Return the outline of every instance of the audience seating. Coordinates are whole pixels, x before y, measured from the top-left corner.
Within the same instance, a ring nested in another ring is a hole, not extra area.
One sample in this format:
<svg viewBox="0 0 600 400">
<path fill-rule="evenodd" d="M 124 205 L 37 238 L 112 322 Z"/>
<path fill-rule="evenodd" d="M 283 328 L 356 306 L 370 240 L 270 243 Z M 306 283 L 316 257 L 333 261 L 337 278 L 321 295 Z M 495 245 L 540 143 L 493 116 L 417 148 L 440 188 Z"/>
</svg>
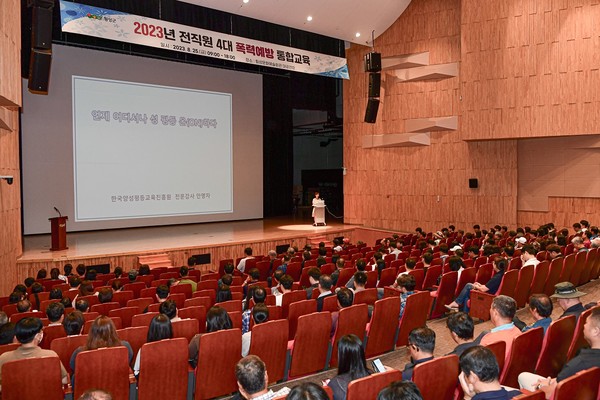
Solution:
<svg viewBox="0 0 600 400">
<path fill-rule="evenodd" d="M 339 287 L 344 287 L 347 283 L 353 276 L 356 271 L 356 268 L 352 267 L 353 268 L 344 268 L 340 270 L 340 274 L 339 274 L 336 286 Z"/>
<path fill-rule="evenodd" d="M 329 296 L 324 299 L 323 303 L 323 307 L 322 311 L 336 312 L 338 311 L 338 307 L 337 296 Z"/>
<path fill-rule="evenodd" d="M 188 369 L 187 365 L 188 355 L 188 342 L 182 338 L 175 338 L 144 344 L 141 349 L 140 368 L 140 373 L 138 381 L 138 400 L 144 400 L 165 399 L 182 400 L 186 400 L 188 388 Z"/>
<path fill-rule="evenodd" d="M 544 337 L 543 328 L 539 327 L 527 331 L 513 339 L 511 350 L 504 369 L 500 376 L 500 382 L 504 385 L 511 387 L 518 387 L 518 375 L 522 372 L 534 372 L 537 360 L 541 350 Z"/>
<path fill-rule="evenodd" d="M 584 269 L 582 273 L 580 278 L 579 285 L 582 285 L 588 282 L 593 278 L 595 279 L 596 277 L 592 277 L 593 272 L 597 257 L 598 253 L 598 248 L 592 248 L 587 252 L 587 256 Z"/>
<path fill-rule="evenodd" d="M 282 303 L 282 317 L 287 319 L 289 312 L 289 308 L 290 304 L 296 302 L 308 299 L 307 298 L 307 293 L 303 290 L 296 290 L 283 294 Z"/>
<path fill-rule="evenodd" d="M 62 324 L 58 325 L 49 326 L 45 327 L 43 331 L 43 337 L 42 342 L 38 345 L 44 349 L 49 349 L 52 341 L 58 338 L 66 337 L 66 333 Z"/>
<path fill-rule="evenodd" d="M 575 263 L 573 268 L 571 274 L 569 281 L 577 286 L 583 284 L 581 281 L 581 276 L 583 275 L 586 265 L 586 261 L 588 253 L 586 252 L 578 252 L 575 256 Z"/>
<path fill-rule="evenodd" d="M 97 312 L 87 312 L 83 313 L 84 320 L 87 322 L 88 321 L 96 319 L 100 314 Z"/>
<path fill-rule="evenodd" d="M 119 303 L 121 307 L 126 307 L 128 302 L 129 301 L 134 299 L 134 292 L 132 291 L 127 290 L 123 290 L 121 291 L 115 292 L 114 291 L 112 300 L 113 302 L 117 302 Z"/>
<path fill-rule="evenodd" d="M 492 263 L 485 263 L 485 264 L 478 266 L 480 267 L 475 267 L 477 270 L 476 278 L 475 281 L 481 284 L 486 284 L 491 278 L 493 274 L 493 267 Z"/>
<path fill-rule="evenodd" d="M 575 316 L 571 315 L 552 322 L 546 332 L 539 357 L 536 365 L 536 369 L 535 373 L 544 377 L 549 376 L 555 377 L 560 371 L 567 360 L 567 356 L 571 341 L 567 339 L 573 337 L 575 326 Z"/>
<path fill-rule="evenodd" d="M 337 366 L 338 354 L 338 342 L 344 335 L 354 334 L 362 340 L 364 339 L 366 325 L 368 321 L 368 306 L 365 304 L 355 304 L 355 305 L 341 309 L 338 316 L 337 325 L 334 335 L 331 340 L 330 348 L 329 365 L 331 367 Z"/>
<path fill-rule="evenodd" d="M 457 297 L 467 283 L 474 283 L 476 278 L 477 270 L 473 267 L 465 268 L 461 273 L 457 283 L 454 297 Z"/>
<path fill-rule="evenodd" d="M 421 291 L 408 296 L 406 302 L 403 317 L 399 320 L 398 333 L 396 343 L 397 347 L 408 345 L 408 335 L 414 328 L 425 326 L 427 318 L 431 305 L 432 300 L 431 297 L 427 291 Z"/>
<path fill-rule="evenodd" d="M 286 358 L 288 345 L 288 338 L 289 322 L 284 318 L 279 320 L 273 320 L 260 324 L 254 326 L 252 330 L 251 342 L 249 350 L 249 354 L 255 355 L 261 358 L 265 363 L 268 373 L 269 379 L 269 383 L 274 383 L 283 379 L 285 375 Z"/>
<path fill-rule="evenodd" d="M 8 343 L 10 344 L 0 345 L 0 355 L 6 352 L 15 350 L 17 348 L 22 344 L 19 343 Z"/>
<path fill-rule="evenodd" d="M 197 285 L 197 291 L 202 290 L 217 290 L 218 288 L 218 280 L 201 280 Z"/>
<path fill-rule="evenodd" d="M 214 305 L 216 298 L 216 291 L 213 289 L 206 289 L 202 290 L 198 290 L 192 294 L 192 298 L 203 297 L 209 297 L 211 301 L 211 306 Z"/>
<path fill-rule="evenodd" d="M 210 298 L 211 297 L 194 297 L 190 299 L 186 299 L 184 303 L 184 308 L 195 306 L 202 306 L 207 310 L 211 308 L 213 304 L 213 303 Z"/>
<path fill-rule="evenodd" d="M 549 270 L 544 287 L 543 293 L 549 296 L 555 293 L 555 285 L 560 282 L 560 276 L 563 268 L 564 258 L 560 257 L 555 259 L 550 262 Z"/>
<path fill-rule="evenodd" d="M 314 312 L 307 315 L 303 315 L 298 318 L 298 328 L 293 341 L 289 343 L 288 348 L 291 354 L 291 360 L 289 369 L 286 373 L 286 378 L 293 378 L 317 372 L 323 370 L 326 366 L 329 344 L 329 336 L 331 329 L 331 316 L 329 312 Z"/>
<path fill-rule="evenodd" d="M 236 328 L 241 329 L 242 327 L 242 311 L 229 311 L 228 314 L 229 315 L 231 320 L 232 320 L 233 327 Z"/>
<path fill-rule="evenodd" d="M 376 288 L 376 286 L 378 278 L 378 272 L 379 271 L 376 270 L 372 271 L 368 271 L 366 272 L 367 276 L 367 281 L 365 285 L 366 288 L 368 289 L 372 288 Z"/>
<path fill-rule="evenodd" d="M 128 399 L 130 386 L 130 370 L 128 360 L 128 350 L 123 346 L 84 351 L 77 354 L 74 375 L 74 398 L 77 399 L 89 388 L 101 388 L 111 393 L 114 399 Z"/>
<path fill-rule="evenodd" d="M 178 310 L 178 316 L 183 319 L 196 319 L 198 322 L 198 326 L 199 332 L 204 332 L 206 327 L 206 315 L 207 309 L 203 306 L 191 306 Z"/>
<path fill-rule="evenodd" d="M 297 328 L 298 320 L 301 316 L 316 312 L 317 310 L 317 305 L 316 300 L 313 299 L 309 300 L 303 300 L 292 303 L 289 308 L 289 314 L 287 318 L 289 322 L 289 334 L 288 339 L 291 340 L 295 337 Z"/>
<path fill-rule="evenodd" d="M 86 300 L 88 303 L 89 307 L 99 303 L 98 297 L 95 295 L 90 295 L 86 296 L 79 296 L 78 295 L 77 300 Z"/>
<path fill-rule="evenodd" d="M 412 271 L 407 272 L 415 278 L 415 290 L 419 291 L 423 289 L 423 284 L 425 276 L 425 273 L 423 269 L 416 269 Z"/>
<path fill-rule="evenodd" d="M 527 265 L 529 266 L 522 267 L 519 271 L 518 279 L 514 293 L 514 299 L 516 302 L 518 308 L 522 308 L 526 305 L 528 301 L 528 297 L 533 280 L 536 266 L 531 265 Z"/>
<path fill-rule="evenodd" d="M 101 315 L 103 315 L 108 316 L 108 315 L 111 310 L 115 310 L 121 307 L 120 303 L 114 302 L 110 302 L 106 303 L 96 304 L 90 307 L 90 311 L 93 312 L 97 312 Z"/>
<path fill-rule="evenodd" d="M 123 291 L 132 291 L 133 293 L 134 298 L 139 298 L 140 296 L 141 290 L 146 288 L 146 284 L 143 282 L 131 282 L 133 283 L 128 283 L 123 285 Z"/>
<path fill-rule="evenodd" d="M 201 337 L 198 358 L 198 366 L 195 371 L 195 387 L 194 400 L 203 400 L 226 395 L 237 391 L 238 387 L 235 375 L 235 366 L 241 357 L 241 329 L 229 329 L 205 334 Z"/>
<path fill-rule="evenodd" d="M 595 253 L 597 253 L 594 266 L 591 267 L 591 270 L 590 279 L 598 279 L 600 276 L 600 250 L 599 250 Z"/>
<path fill-rule="evenodd" d="M 64 396 L 61 373 L 60 363 L 60 359 L 56 357 L 44 357 L 40 358 L 31 358 L 8 362 L 3 365 L 1 370 L 2 380 L 2 400 L 8 400 L 36 399 L 55 400 L 63 400 Z"/>
<path fill-rule="evenodd" d="M 425 290 L 433 289 L 437 284 L 438 279 L 442 274 L 442 265 L 434 266 L 433 265 L 428 268 L 423 282 L 422 287 Z"/>
<path fill-rule="evenodd" d="M 396 268 L 390 267 L 382 270 L 381 273 L 380 279 L 377 285 L 377 288 L 383 288 L 387 286 L 393 285 L 396 280 Z"/>
<path fill-rule="evenodd" d="M 155 316 L 160 314 L 157 312 L 146 312 L 148 313 L 134 315 L 132 318 L 131 326 L 133 327 L 142 326 L 148 327 L 149 326 L 151 321 L 154 317 Z"/>
<path fill-rule="evenodd" d="M 367 330 L 365 352 L 367 359 L 384 353 L 394 349 L 400 306 L 400 301 L 399 297 L 390 297 L 376 301 L 371 319 Z"/>
<path fill-rule="evenodd" d="M 496 358 L 499 368 L 499 376 L 502 376 L 505 366 L 506 342 L 502 341 L 493 342 L 485 346 L 493 352 Z"/>
<path fill-rule="evenodd" d="M 198 320 L 194 319 L 183 319 L 178 321 L 172 322 L 173 338 L 186 338 L 189 343 L 195 335 L 199 333 L 199 327 Z"/>
<path fill-rule="evenodd" d="M 170 295 L 176 294 L 180 293 L 185 295 L 185 299 L 190 299 L 192 296 L 192 285 L 190 284 L 179 284 L 172 286 L 170 289 Z"/>
<path fill-rule="evenodd" d="M 413 372 L 413 381 L 419 388 L 422 394 L 423 400 L 452 400 L 458 383 L 457 378 L 459 374 L 459 358 L 455 355 L 447 355 L 449 356 L 440 357 L 424 363 L 416 365 Z"/>
<path fill-rule="evenodd" d="M 392 370 L 379 373 L 375 373 L 369 376 L 351 381 L 348 386 L 346 400 L 355 400 L 376 399 L 379 392 L 388 385 L 395 381 L 401 380 L 402 378 L 401 372 L 396 370 Z"/>
<path fill-rule="evenodd" d="M 354 293 L 354 304 L 362 304 L 373 305 L 377 301 L 378 293 L 376 288 L 372 288 L 363 290 Z M 375 272 L 377 271 L 372 271 Z"/>
<path fill-rule="evenodd" d="M 115 326 L 115 329 L 121 329 L 122 327 L 122 322 L 120 318 L 121 317 L 109 317 L 113 322 Z M 83 330 L 83 334 L 88 334 L 94 321 L 95 320 L 88 320 L 90 321 L 86 321 Z"/>
<path fill-rule="evenodd" d="M 585 339 L 583 333 L 583 327 L 588 317 L 597 306 L 589 309 L 580 314 L 575 326 L 574 332 L 571 343 L 568 350 L 566 362 L 574 357 L 578 353 L 581 348 L 585 347 L 589 347 L 588 343 Z"/>
<path fill-rule="evenodd" d="M 569 254 L 564 257 L 563 267 L 561 273 L 559 280 L 559 282 L 571 281 L 570 280 L 573 269 L 575 266 L 575 260 L 576 254 Z"/>
<path fill-rule="evenodd" d="M 132 321 L 133 316 L 138 314 L 141 312 L 138 307 L 123 307 L 115 309 L 109 311 L 108 314 L 109 317 L 116 317 L 121 318 L 122 328 L 126 328 L 131 327 Z"/>
<path fill-rule="evenodd" d="M 156 286 L 152 286 L 154 287 L 145 288 L 140 291 L 139 298 L 151 298 L 155 303 L 156 299 Z"/>
<path fill-rule="evenodd" d="M 455 291 L 458 278 L 458 272 L 453 271 L 442 274 L 440 284 L 436 291 L 430 292 L 431 297 L 433 298 L 434 304 L 433 308 L 431 310 L 430 318 L 437 318 L 442 316 L 446 310 L 445 305 L 451 303 L 454 299 Z"/>
<path fill-rule="evenodd" d="M 487 293 L 481 292 L 475 290 L 471 291 L 470 298 L 470 315 L 475 318 L 485 321 L 490 319 L 489 311 L 493 300 L 495 296 L 500 295 L 514 296 L 514 293 L 518 278 L 519 272 L 518 270 L 514 270 L 505 272 L 500 285 L 496 294 L 492 295 Z"/>
<path fill-rule="evenodd" d="M 135 361 L 135 358 L 139 350 L 147 341 L 148 330 L 148 326 L 138 326 L 136 327 L 130 327 L 117 330 L 117 334 L 120 340 L 127 341 L 130 345 L 132 349 L 134 357 L 132 360 L 132 366 Z"/>
<path fill-rule="evenodd" d="M 16 324 L 17 323 L 22 319 L 31 317 L 36 318 L 45 318 L 46 316 L 47 315 L 43 312 L 39 311 L 28 311 L 30 312 L 16 313 L 11 315 L 10 317 L 10 321 Z"/>
<path fill-rule="evenodd" d="M 595 367 L 584 371 L 582 371 L 558 383 L 552 398 L 554 400 L 589 400 L 598 399 L 600 376 L 600 368 Z"/>
<path fill-rule="evenodd" d="M 53 303 L 59 302 L 59 300 L 55 299 L 51 299 L 53 300 L 44 300 L 40 302 L 39 312 L 40 311 L 45 313 L 46 310 L 49 305 Z"/>
</svg>

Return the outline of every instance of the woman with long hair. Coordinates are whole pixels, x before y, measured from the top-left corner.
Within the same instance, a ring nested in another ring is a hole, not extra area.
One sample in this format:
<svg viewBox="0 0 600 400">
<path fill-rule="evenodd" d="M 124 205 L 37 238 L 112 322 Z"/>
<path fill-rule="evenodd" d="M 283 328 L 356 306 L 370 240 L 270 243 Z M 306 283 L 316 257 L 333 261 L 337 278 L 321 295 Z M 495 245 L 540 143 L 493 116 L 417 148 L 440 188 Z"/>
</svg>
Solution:
<svg viewBox="0 0 600 400">
<path fill-rule="evenodd" d="M 326 383 L 333 390 L 334 400 L 345 400 L 349 383 L 354 380 L 370 375 L 372 373 L 367 367 L 365 355 L 361 340 L 355 335 L 351 334 L 342 337 L 338 343 L 338 374 Z"/>
<path fill-rule="evenodd" d="M 233 324 L 227 312 L 224 308 L 217 306 L 213 306 L 208 310 L 206 318 L 206 333 L 210 333 L 233 328 Z M 196 334 L 189 343 L 189 363 L 194 369 L 197 365 L 201 334 Z"/>
<path fill-rule="evenodd" d="M 225 284 L 221 284 L 218 288 L 216 295 L 216 303 L 233 300 L 232 299 L 232 294 L 229 286 Z"/>
<path fill-rule="evenodd" d="M 130 344 L 126 341 L 121 341 L 118 336 L 114 323 L 109 317 L 101 315 L 95 319 L 91 326 L 86 345 L 80 347 L 75 350 L 71 357 L 70 362 L 71 369 L 75 372 L 75 364 L 77 355 L 82 351 L 93 350 L 101 348 L 124 346 L 128 349 L 128 361 L 130 364 L 133 357 L 133 352 Z"/>
<path fill-rule="evenodd" d="M 31 292 L 32 296 L 33 294 L 32 305 L 34 310 L 40 310 L 40 304 L 39 293 L 43 292 L 44 288 L 42 284 L 38 282 L 34 282 L 30 288 Z"/>
<path fill-rule="evenodd" d="M 171 339 L 173 336 L 172 325 L 169 317 L 163 314 L 159 314 L 152 319 L 148 330 L 147 339 L 146 343 L 154 342 L 166 339 Z M 133 369 L 134 370 L 134 374 L 137 378 L 140 372 L 141 352 L 141 348 L 137 354 Z"/>
</svg>

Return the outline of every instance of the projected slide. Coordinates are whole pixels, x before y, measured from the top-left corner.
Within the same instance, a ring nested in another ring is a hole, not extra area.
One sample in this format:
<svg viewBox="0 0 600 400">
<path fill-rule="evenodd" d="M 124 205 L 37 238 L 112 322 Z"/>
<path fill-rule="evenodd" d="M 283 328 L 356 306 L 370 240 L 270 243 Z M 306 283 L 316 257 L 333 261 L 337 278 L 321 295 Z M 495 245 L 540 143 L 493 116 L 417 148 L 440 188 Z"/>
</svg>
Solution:
<svg viewBox="0 0 600 400">
<path fill-rule="evenodd" d="M 75 221 L 105 220 L 200 214 L 233 213 L 232 188 L 232 98 L 231 94 L 119 81 L 73 76 L 74 181 L 75 185 Z"/>
</svg>

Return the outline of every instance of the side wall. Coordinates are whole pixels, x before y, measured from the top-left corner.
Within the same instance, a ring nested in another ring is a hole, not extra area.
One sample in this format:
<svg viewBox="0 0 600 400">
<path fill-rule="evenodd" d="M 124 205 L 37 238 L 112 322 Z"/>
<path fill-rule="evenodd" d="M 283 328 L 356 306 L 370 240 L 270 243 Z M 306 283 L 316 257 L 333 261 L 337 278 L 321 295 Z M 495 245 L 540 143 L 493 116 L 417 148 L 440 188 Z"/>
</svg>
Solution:
<svg viewBox="0 0 600 400">
<path fill-rule="evenodd" d="M 0 176 L 14 176 L 14 182 L 9 186 L 5 180 L 0 181 L 0 269 L 2 277 L 0 281 L 0 293 L 7 294 L 17 280 L 16 261 L 22 252 L 21 231 L 20 165 L 19 160 L 19 114 L 18 107 L 21 103 L 20 55 L 21 49 L 20 4 L 19 0 L 2 0 L 0 6 L 0 126 Z"/>
<path fill-rule="evenodd" d="M 351 80 L 344 83 L 344 166 L 348 169 L 344 184 L 345 206 L 345 222 L 399 231 L 413 231 L 417 225 L 429 230 L 453 223 L 458 227 L 468 228 L 476 223 L 485 225 L 496 224 L 516 225 L 517 150 L 516 141 L 464 142 L 462 135 L 460 77 L 433 81 L 406 83 L 395 80 L 387 73 L 385 77 L 385 96 L 375 125 L 362 122 L 367 101 L 367 77 L 362 66 L 364 54 L 370 50 L 366 47 L 352 46 L 347 52 Z M 461 62 L 461 0 L 413 0 L 405 12 L 392 27 L 375 41 L 375 48 L 383 57 L 430 51 L 430 64 Z M 450 116 L 459 115 L 459 131 L 431 133 L 431 146 L 362 149 L 362 135 L 404 133 L 405 119 Z M 468 189 L 468 178 L 478 178 L 479 189 Z"/>
</svg>

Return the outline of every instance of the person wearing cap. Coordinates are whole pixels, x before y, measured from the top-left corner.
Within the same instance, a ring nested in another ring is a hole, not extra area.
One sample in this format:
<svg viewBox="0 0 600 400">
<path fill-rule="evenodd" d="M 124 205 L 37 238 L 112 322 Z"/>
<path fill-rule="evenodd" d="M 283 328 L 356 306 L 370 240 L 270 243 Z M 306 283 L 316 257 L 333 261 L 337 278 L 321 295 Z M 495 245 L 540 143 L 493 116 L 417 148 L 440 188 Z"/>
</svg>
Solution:
<svg viewBox="0 0 600 400">
<path fill-rule="evenodd" d="M 522 236 L 515 238 L 515 244 L 514 248 L 519 250 L 527 243 L 527 239 L 523 236 Z"/>
<path fill-rule="evenodd" d="M 522 247 L 521 251 L 521 255 L 522 267 L 528 266 L 529 265 L 533 265 L 535 268 L 540 262 L 536 257 L 536 253 L 537 253 L 534 247 L 534 246 L 526 244 Z"/>
<path fill-rule="evenodd" d="M 580 315 L 585 309 L 579 298 L 587 294 L 577 290 L 577 288 L 570 282 L 562 282 L 555 285 L 555 293 L 551 297 L 557 300 L 558 304 L 564 311 L 560 318 L 566 317 L 570 315 L 574 315 L 578 319 Z"/>
<path fill-rule="evenodd" d="M 544 377 L 528 372 L 524 372 L 519 375 L 518 380 L 520 388 L 530 390 L 528 391 L 542 390 L 546 395 L 546 399 L 551 398 L 558 383 L 559 382 L 589 368 L 600 367 L 600 308 L 595 308 L 588 317 L 583 328 L 583 334 L 585 339 L 589 344 L 591 348 L 581 348 L 579 354 L 566 363 L 558 374 L 556 378 Z"/>
</svg>

